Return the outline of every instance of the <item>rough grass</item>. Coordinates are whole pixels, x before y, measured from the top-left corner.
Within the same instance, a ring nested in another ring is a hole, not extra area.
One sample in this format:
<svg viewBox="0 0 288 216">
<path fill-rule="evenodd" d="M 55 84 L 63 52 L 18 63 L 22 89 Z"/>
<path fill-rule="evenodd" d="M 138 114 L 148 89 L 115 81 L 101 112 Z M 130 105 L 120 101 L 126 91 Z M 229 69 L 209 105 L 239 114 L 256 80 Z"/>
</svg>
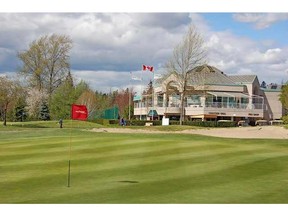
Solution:
<svg viewBox="0 0 288 216">
<path fill-rule="evenodd" d="M 286 189 L 288 176 L 288 144 L 287 140 L 228 139 L 208 137 L 196 135 L 166 134 L 129 134 L 93 133 L 82 129 L 96 126 L 80 122 L 78 127 L 70 128 L 51 128 L 51 122 L 45 122 L 42 128 L 36 127 L 38 123 L 33 123 L 34 127 L 8 127 L 0 130 L 0 203 L 287 203 L 288 189 Z M 71 143 L 71 187 L 67 188 L 67 178 L 70 141 Z"/>
</svg>

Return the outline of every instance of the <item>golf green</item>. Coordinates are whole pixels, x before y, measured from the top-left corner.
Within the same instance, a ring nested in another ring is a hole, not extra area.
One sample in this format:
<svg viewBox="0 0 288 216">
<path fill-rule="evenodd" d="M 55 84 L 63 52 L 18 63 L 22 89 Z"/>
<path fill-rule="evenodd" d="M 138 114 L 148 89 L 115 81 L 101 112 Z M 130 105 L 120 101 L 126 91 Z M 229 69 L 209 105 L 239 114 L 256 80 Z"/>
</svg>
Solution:
<svg viewBox="0 0 288 216">
<path fill-rule="evenodd" d="M 121 203 L 192 203 L 288 203 L 288 190 L 286 186 L 288 181 L 288 140 L 256 139 L 235 139 L 208 137 L 198 135 L 178 134 L 135 134 L 97 133 L 79 128 L 68 129 L 50 128 L 30 128 L 16 129 L 12 128 L 0 131 L 0 203 Z M 68 164 L 69 158 L 71 162 L 70 187 L 68 187 Z"/>
</svg>

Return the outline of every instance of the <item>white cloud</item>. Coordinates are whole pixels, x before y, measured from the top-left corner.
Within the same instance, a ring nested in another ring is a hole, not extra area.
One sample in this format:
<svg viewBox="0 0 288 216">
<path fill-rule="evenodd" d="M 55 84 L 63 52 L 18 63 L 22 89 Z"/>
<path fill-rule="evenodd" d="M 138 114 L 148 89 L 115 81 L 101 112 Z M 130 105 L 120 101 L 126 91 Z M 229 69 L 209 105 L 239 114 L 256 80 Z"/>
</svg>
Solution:
<svg viewBox="0 0 288 216">
<path fill-rule="evenodd" d="M 190 20 L 188 13 L 169 13 L 165 14 L 157 13 L 153 14 L 119 13 L 61 13 L 63 14 L 56 13 L 50 14 L 40 13 L 30 14 L 19 13 L 11 14 L 4 13 L 0 15 L 0 47 L 14 49 L 15 51 L 27 49 L 31 42 L 46 34 L 56 33 L 69 35 L 73 41 L 74 46 L 71 52 L 72 65 L 75 69 L 90 70 L 135 70 L 137 66 L 145 62 L 149 64 L 155 64 L 163 63 L 169 54 L 167 50 L 171 49 L 181 37 Z M 17 60 L 14 57 L 13 61 Z"/>
<path fill-rule="evenodd" d="M 281 49 L 279 48 L 272 48 L 274 49 L 269 49 L 264 52 L 261 52 L 257 50 L 253 51 L 249 53 L 245 56 L 245 63 L 252 63 L 257 64 L 255 63 L 273 64 L 280 63 L 284 61 L 283 56 L 284 56 Z"/>
<path fill-rule="evenodd" d="M 276 46 L 274 40 L 256 41 L 246 37 L 241 37 L 228 30 L 224 31 L 215 31 L 208 21 L 201 14 L 175 13 L 101 13 L 18 13 L 9 14 L 0 12 L 0 71 L 16 71 L 19 64 L 16 55 L 17 51 L 28 48 L 29 43 L 43 35 L 53 33 L 69 35 L 73 41 L 74 45 L 71 51 L 71 69 L 76 76 L 83 79 L 89 83 L 93 89 L 107 92 L 117 88 L 126 88 L 129 84 L 129 72 L 140 73 L 142 64 L 153 65 L 157 72 L 163 73 L 162 67 L 171 55 L 176 44 L 180 42 L 190 23 L 193 23 L 204 37 L 209 56 L 208 63 L 228 74 L 237 74 L 250 73 L 258 75 L 260 79 L 271 80 L 278 83 L 282 78 L 282 74 L 288 67 L 288 47 Z M 281 18 L 276 14 L 272 15 L 264 14 L 266 18 L 262 21 L 258 15 L 254 17 L 249 15 L 239 14 L 233 18 L 243 21 L 261 25 L 272 24 L 274 20 L 286 19 L 285 15 Z M 143 82 L 144 87 L 152 77 L 148 75 Z M 134 83 L 139 90 L 139 83 Z"/>
<path fill-rule="evenodd" d="M 248 75 L 246 74 L 250 75 L 248 74 L 254 74 L 254 70 L 253 72 L 251 68 L 247 68 L 243 67 L 241 68 L 237 71 L 238 76 L 239 75 Z"/>
<path fill-rule="evenodd" d="M 238 13 L 233 15 L 233 18 L 237 21 L 241 22 L 250 23 L 257 29 L 262 29 L 267 28 L 273 24 L 280 21 L 287 20 L 288 20 L 288 13 L 266 13 L 262 14 L 256 13 Z"/>
<path fill-rule="evenodd" d="M 72 71 L 72 74 L 79 80 L 83 80 L 89 84 L 89 86 L 95 90 L 103 91 L 104 92 L 108 92 L 111 90 L 113 91 L 117 89 L 124 88 L 127 83 L 127 80 L 129 80 L 129 72 L 122 72 L 120 73 L 116 71 Z"/>
<path fill-rule="evenodd" d="M 72 38 L 75 42 L 76 50 L 74 48 L 72 57 L 74 64 L 79 64 L 79 68 L 87 69 L 110 70 L 136 70 L 142 63 L 153 64 L 157 64 L 166 60 L 169 54 L 168 52 L 180 38 L 185 29 L 182 29 L 180 23 L 189 20 L 188 14 L 182 14 L 178 15 L 170 14 L 119 14 L 91 14 L 81 16 L 77 22 L 75 22 L 71 30 L 72 34 Z M 167 20 L 170 15 L 174 20 L 174 24 L 167 25 Z M 94 62 L 97 68 L 86 67 L 84 62 L 89 62 L 90 66 Z"/>
<path fill-rule="evenodd" d="M 130 72 L 108 71 L 85 71 L 75 70 L 71 72 L 73 75 L 78 81 L 83 80 L 87 83 L 89 84 L 89 85 L 92 89 L 104 92 L 108 92 L 118 90 L 129 88 L 133 88 L 135 91 L 139 92 L 147 86 L 150 80 L 153 80 L 153 74 L 149 72 L 133 71 L 131 71 L 134 77 L 141 78 L 142 76 L 142 81 L 136 80 L 132 80 L 131 78 L 131 74 Z"/>
<path fill-rule="evenodd" d="M 124 87 L 129 84 L 129 71 L 139 71 L 142 64 L 150 64 L 155 66 L 156 70 L 161 70 L 161 66 L 166 62 L 172 53 L 175 46 L 182 38 L 190 23 L 194 24 L 199 32 L 204 36 L 209 54 L 209 63 L 217 67 L 228 74 L 257 74 L 259 78 L 279 82 L 282 72 L 287 65 L 285 61 L 288 57 L 287 47 L 275 47 L 273 41 L 255 41 L 250 38 L 236 35 L 230 31 L 214 31 L 201 14 L 191 13 L 192 14 L 180 13 L 173 14 L 133 13 L 110 13 L 106 14 L 79 14 L 76 20 L 73 13 L 69 18 L 62 18 L 67 22 L 66 26 L 72 26 L 69 22 L 73 21 L 72 33 L 74 40 L 82 47 L 74 50 L 73 62 L 79 63 L 80 67 L 84 68 L 88 61 L 93 68 L 87 68 L 90 70 L 109 70 L 114 72 L 105 72 L 105 77 L 103 74 L 103 82 L 95 84 L 95 87 L 103 85 Z M 266 13 L 255 17 L 252 16 L 250 21 L 258 28 L 262 28 L 270 25 L 277 21 L 287 19 L 287 14 L 270 13 Z M 151 77 L 145 77 L 147 80 L 142 82 L 145 87 Z M 99 71 L 95 78 L 101 80 L 102 76 Z M 79 29 L 85 22 L 86 28 Z M 246 22 L 249 22 L 249 15 L 246 15 Z M 83 63 L 79 62 L 80 59 Z"/>
<path fill-rule="evenodd" d="M 189 16 L 192 22 L 192 23 L 202 35 L 204 37 L 205 37 L 205 33 L 209 32 L 211 29 L 207 22 L 201 14 L 195 13 L 190 13 Z"/>
<path fill-rule="evenodd" d="M 238 75 L 253 74 L 258 75 L 259 80 L 264 80 L 268 83 L 273 82 L 279 83 L 283 80 L 288 80 L 288 74 L 285 74 L 288 68 L 288 46 L 284 47 L 274 47 L 272 43 L 262 43 L 262 41 L 254 41 L 251 39 L 244 37 L 240 37 L 228 31 L 217 32 L 213 31 L 210 31 L 205 34 L 207 35 L 206 46 L 208 50 L 209 63 L 218 68 L 227 74 L 240 74 Z"/>
<path fill-rule="evenodd" d="M 210 36 L 207 40 L 206 46 L 208 50 L 208 60 L 211 64 L 220 69 L 226 73 L 231 73 L 235 72 L 237 67 L 241 67 L 241 64 L 243 64 L 243 58 L 247 55 L 247 51 L 252 49 L 257 45 L 252 41 L 246 38 L 237 36 L 227 31 L 222 32 L 210 32 Z"/>
<path fill-rule="evenodd" d="M 191 19 L 190 21 L 189 15 L 188 17 L 186 13 L 132 13 L 128 15 L 132 18 L 133 22 L 137 27 L 142 28 L 146 30 L 149 30 L 149 28 L 155 28 L 171 29 L 175 29 L 179 30 L 182 26 L 185 26 L 190 23 Z"/>
</svg>

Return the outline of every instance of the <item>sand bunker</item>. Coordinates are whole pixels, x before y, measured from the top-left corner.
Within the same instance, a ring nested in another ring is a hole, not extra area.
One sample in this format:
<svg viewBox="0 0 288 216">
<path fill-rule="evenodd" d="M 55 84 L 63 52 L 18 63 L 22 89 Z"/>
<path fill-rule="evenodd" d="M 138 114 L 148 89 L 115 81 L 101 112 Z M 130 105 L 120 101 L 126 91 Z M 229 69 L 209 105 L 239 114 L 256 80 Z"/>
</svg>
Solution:
<svg viewBox="0 0 288 216">
<path fill-rule="evenodd" d="M 99 132 L 120 133 L 157 133 L 163 133 L 163 134 L 167 133 L 172 134 L 170 133 L 181 134 L 196 134 L 210 136 L 219 137 L 236 138 L 240 138 L 275 139 L 288 139 L 288 130 L 281 126 L 264 126 L 262 127 L 247 127 L 225 128 L 218 128 L 196 129 L 192 129 L 180 131 L 160 131 L 155 128 L 155 130 L 136 129 L 126 128 L 125 127 L 121 128 L 95 128 L 91 130 L 94 132 Z"/>
</svg>

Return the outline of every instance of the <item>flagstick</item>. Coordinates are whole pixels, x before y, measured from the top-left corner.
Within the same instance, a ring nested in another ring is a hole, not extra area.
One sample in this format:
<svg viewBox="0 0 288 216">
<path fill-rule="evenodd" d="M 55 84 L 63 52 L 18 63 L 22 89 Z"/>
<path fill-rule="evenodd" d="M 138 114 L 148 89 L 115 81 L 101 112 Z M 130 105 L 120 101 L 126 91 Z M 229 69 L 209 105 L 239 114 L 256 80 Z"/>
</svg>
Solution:
<svg viewBox="0 0 288 216">
<path fill-rule="evenodd" d="M 73 120 L 84 120 L 86 121 L 88 117 L 88 111 L 86 105 L 80 105 L 72 104 L 71 109 L 71 119 L 70 136 L 69 153 L 68 171 L 68 182 L 67 186 L 70 187 L 71 177 L 71 154 L 72 138 L 72 134 Z M 78 123 L 78 129 L 79 127 L 79 121 Z"/>
<path fill-rule="evenodd" d="M 69 150 L 69 154 L 68 169 L 68 183 L 67 187 L 70 187 L 71 171 L 71 149 L 72 135 L 72 131 L 73 121 L 71 117 L 71 122 L 70 133 L 70 137 Z"/>
<path fill-rule="evenodd" d="M 66 186 L 70 187 L 70 173 L 71 173 L 70 169 L 71 165 L 71 161 L 69 159 L 68 166 L 68 185 Z"/>
</svg>

